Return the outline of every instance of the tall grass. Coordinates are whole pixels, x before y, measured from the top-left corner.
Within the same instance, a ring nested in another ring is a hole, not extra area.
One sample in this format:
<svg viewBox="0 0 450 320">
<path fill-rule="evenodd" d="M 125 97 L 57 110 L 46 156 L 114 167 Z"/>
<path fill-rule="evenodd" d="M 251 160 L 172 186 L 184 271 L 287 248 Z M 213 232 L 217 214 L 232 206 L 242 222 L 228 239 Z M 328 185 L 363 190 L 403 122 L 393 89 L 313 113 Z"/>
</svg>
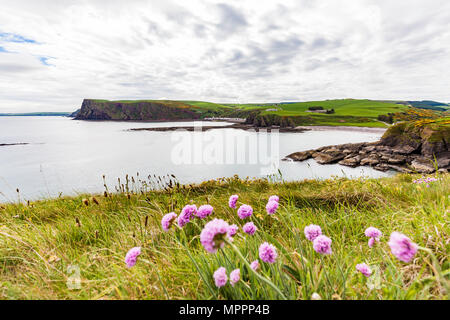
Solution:
<svg viewBox="0 0 450 320">
<path fill-rule="evenodd" d="M 420 176 L 398 175 L 392 178 L 351 180 L 339 178 L 321 181 L 283 182 L 232 178 L 215 180 L 196 185 L 182 186 L 172 177 L 148 179 L 129 177 L 119 182 L 115 193 L 105 190 L 103 195 L 85 195 L 27 203 L 0 204 L 0 299 L 242 299 L 310 299 L 315 292 L 325 299 L 445 299 L 450 267 L 448 259 L 450 238 L 448 225 L 450 176 L 441 175 L 428 187 L 411 183 Z M 199 235 L 205 223 L 213 218 L 221 218 L 241 228 L 233 241 L 215 254 L 207 253 L 200 244 Z M 160 221 L 164 214 L 173 211 L 177 213 L 188 203 L 210 204 L 215 208 L 212 216 L 204 220 L 196 219 L 182 229 L 174 228 L 167 233 L 162 231 Z M 390 252 L 387 242 L 392 230 L 404 233 L 420 246 L 429 249 L 436 258 L 421 250 L 410 263 L 399 262 Z M 323 233 L 332 239 L 333 255 L 322 256 L 314 251 L 311 243 L 303 234 L 304 227 L 310 224 L 320 224 Z M 279 255 L 276 263 L 268 264 L 260 261 L 261 269 L 257 275 L 248 268 L 248 263 L 258 258 L 258 246 L 266 241 L 274 245 Z M 216 289 L 212 275 L 219 266 L 226 267 L 228 275 L 235 268 L 241 269 L 241 282 Z M 244 221 L 237 217 L 236 211 L 228 207 L 228 197 L 232 194 L 239 194 L 239 204 L 250 204 L 254 209 L 253 217 Z M 378 227 L 383 233 L 380 243 L 370 249 L 363 231 L 370 226 Z M 127 268 L 124 262 L 125 253 L 133 246 L 141 246 L 143 251 L 134 268 Z M 274 194 L 280 195 L 280 207 L 275 215 L 269 217 L 264 209 L 268 197 Z M 366 262 L 375 271 L 369 279 L 355 271 L 356 264 Z M 251 220 L 259 229 L 253 236 L 242 233 L 242 224 Z M 72 289 L 66 284 L 74 279 L 73 266 L 80 271 L 80 289 Z M 260 277 L 270 280 L 276 289 Z"/>
</svg>

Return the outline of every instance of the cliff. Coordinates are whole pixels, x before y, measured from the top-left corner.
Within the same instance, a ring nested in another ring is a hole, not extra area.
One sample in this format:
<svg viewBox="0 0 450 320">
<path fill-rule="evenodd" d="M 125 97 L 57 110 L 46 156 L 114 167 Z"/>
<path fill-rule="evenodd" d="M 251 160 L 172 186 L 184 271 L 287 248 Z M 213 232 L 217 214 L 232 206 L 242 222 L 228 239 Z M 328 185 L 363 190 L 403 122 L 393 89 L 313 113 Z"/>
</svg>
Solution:
<svg viewBox="0 0 450 320">
<path fill-rule="evenodd" d="M 84 99 L 80 111 L 76 114 L 75 119 L 80 120 L 151 120 L 157 121 L 174 120 L 188 120 L 201 118 L 202 114 L 200 109 L 177 101 L 153 101 L 149 100 L 135 101 L 114 101 L 102 100 Z"/>
</svg>

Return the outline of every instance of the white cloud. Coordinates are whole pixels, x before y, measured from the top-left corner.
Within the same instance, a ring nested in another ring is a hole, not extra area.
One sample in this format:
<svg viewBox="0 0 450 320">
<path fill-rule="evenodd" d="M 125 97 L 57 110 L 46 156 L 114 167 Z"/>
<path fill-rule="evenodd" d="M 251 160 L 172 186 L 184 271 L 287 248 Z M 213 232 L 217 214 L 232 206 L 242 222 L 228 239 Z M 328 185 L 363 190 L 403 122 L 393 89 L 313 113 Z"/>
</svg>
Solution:
<svg viewBox="0 0 450 320">
<path fill-rule="evenodd" d="M 450 78 L 446 70 L 450 70 L 450 2 L 443 0 L 406 0 L 386 1 L 367 0 L 327 1 L 321 0 L 255 1 L 189 1 L 181 2 L 136 0 L 132 1 L 48 1 L 2 0 L 0 14 L 0 112 L 75 110 L 84 98 L 125 99 L 159 98 L 232 102 L 254 102 L 288 100 L 306 100 L 350 97 L 380 99 L 431 99 L 450 102 Z"/>
</svg>

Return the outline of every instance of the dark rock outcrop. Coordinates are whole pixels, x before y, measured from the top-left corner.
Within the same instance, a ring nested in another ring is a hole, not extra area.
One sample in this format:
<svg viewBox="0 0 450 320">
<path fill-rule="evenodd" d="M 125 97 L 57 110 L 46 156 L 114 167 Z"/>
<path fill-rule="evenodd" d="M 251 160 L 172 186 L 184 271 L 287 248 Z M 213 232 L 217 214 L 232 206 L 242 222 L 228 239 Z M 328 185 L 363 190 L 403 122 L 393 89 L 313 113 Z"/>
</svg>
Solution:
<svg viewBox="0 0 450 320">
<path fill-rule="evenodd" d="M 415 172 L 422 173 L 433 173 L 437 169 L 441 172 L 448 172 L 450 169 L 450 131 L 448 126 L 433 126 L 417 127 L 409 123 L 400 123 L 388 129 L 379 142 L 347 144 L 323 147 L 315 150 L 310 150 L 294 153 L 287 156 L 285 160 L 303 161 L 312 158 L 321 164 L 326 164 L 337 163 L 343 165 L 352 167 L 363 166 L 370 166 L 377 170 L 384 171 L 392 170 L 409 173 Z"/>
<path fill-rule="evenodd" d="M 110 120 L 133 121 L 160 121 L 183 120 L 193 120 L 198 119 L 202 116 L 197 107 L 187 105 L 181 102 L 173 101 L 116 101 L 98 100 L 84 99 L 81 108 L 75 118 L 77 120 Z"/>
</svg>

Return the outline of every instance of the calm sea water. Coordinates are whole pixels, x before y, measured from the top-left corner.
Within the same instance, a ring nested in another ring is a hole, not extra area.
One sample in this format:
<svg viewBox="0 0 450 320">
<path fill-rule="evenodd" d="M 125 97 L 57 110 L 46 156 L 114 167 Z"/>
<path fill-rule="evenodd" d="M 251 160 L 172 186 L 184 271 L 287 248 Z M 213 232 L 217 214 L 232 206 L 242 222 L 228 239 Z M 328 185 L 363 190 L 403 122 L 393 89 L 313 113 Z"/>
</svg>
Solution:
<svg viewBox="0 0 450 320">
<path fill-rule="evenodd" d="M 201 133 L 185 133 L 176 139 L 173 132 L 135 131 L 126 131 L 131 128 L 178 126 L 185 126 L 192 123 L 180 122 L 168 123 L 103 122 L 77 121 L 63 117 L 0 117 L 0 143 L 30 143 L 29 145 L 7 146 L 0 147 L 0 202 L 17 201 L 16 187 L 20 189 L 21 199 L 34 199 L 62 195 L 71 195 L 83 192 L 102 192 L 104 189 L 102 176 L 106 175 L 107 184 L 113 190 L 119 177 L 123 179 L 126 174 L 135 175 L 139 172 L 140 176 L 174 174 L 181 183 L 199 182 L 209 179 L 232 176 L 236 174 L 242 177 L 260 177 L 265 175 L 262 164 L 229 164 L 225 163 L 219 164 L 195 164 L 195 154 L 199 149 L 194 149 L 191 163 L 179 163 L 180 159 L 173 156 L 175 150 L 186 147 L 186 138 L 191 136 L 211 142 L 200 147 L 201 152 L 206 155 L 210 152 L 215 154 L 222 149 L 225 156 L 229 147 L 240 149 L 227 139 L 220 140 L 213 137 L 244 136 L 252 138 L 261 134 L 232 129 L 218 129 Z M 269 150 L 271 155 L 280 159 L 293 152 L 329 145 L 354 142 L 375 141 L 379 139 L 380 133 L 336 131 L 309 131 L 302 133 L 279 133 L 279 149 Z M 357 177 L 361 176 L 380 177 L 392 175 L 392 172 L 383 173 L 367 167 L 351 168 L 338 165 L 318 165 L 313 159 L 303 163 L 280 161 L 279 166 L 285 180 L 298 180 L 308 178 L 328 178 L 332 176 L 340 176 Z M 250 141 L 245 151 L 247 158 L 253 151 Z M 225 123 L 209 122 L 204 125 L 222 125 Z"/>
</svg>

